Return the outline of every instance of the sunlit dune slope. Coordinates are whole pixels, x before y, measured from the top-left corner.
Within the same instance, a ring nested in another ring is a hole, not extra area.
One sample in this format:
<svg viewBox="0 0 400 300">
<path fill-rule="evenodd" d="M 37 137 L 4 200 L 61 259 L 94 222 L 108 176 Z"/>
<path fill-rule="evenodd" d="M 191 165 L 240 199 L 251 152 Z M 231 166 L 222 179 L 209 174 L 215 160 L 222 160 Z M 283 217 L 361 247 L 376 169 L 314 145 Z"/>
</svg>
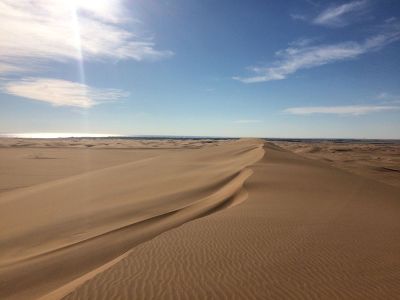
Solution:
<svg viewBox="0 0 400 300">
<path fill-rule="evenodd" d="M 271 144 L 265 144 L 265 157 L 251 167 L 255 173 L 244 183 L 250 197 L 241 204 L 183 225 L 136 247 L 123 260 L 79 287 L 64 299 L 231 299 L 396 299 L 400 293 L 400 206 L 399 189 L 334 168 L 325 163 L 301 157 Z"/>
<path fill-rule="evenodd" d="M 257 140 L 241 140 L 223 143 L 219 146 L 170 152 L 125 163 L 7 192 L 0 195 L 1 244 L 0 253 L 0 298 L 15 299 L 28 299 L 44 296 L 95 269 L 122 255 L 138 244 L 172 228 L 243 200 L 246 196 L 242 188 L 243 183 L 251 174 L 249 167 L 264 155 L 262 142 Z"/>
</svg>

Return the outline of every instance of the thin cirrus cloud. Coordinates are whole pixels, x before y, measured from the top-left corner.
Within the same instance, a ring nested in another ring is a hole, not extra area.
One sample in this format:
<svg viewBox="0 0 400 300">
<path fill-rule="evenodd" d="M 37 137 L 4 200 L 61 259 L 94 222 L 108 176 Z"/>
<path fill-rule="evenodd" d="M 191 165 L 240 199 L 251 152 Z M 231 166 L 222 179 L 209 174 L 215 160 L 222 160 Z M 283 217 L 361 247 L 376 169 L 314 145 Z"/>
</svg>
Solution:
<svg viewBox="0 0 400 300">
<path fill-rule="evenodd" d="M 323 114 L 348 115 L 355 115 L 353 116 L 362 115 L 378 112 L 399 110 L 400 106 L 373 105 L 348 105 L 346 106 L 326 106 L 304 107 L 294 107 L 285 109 L 284 112 L 295 115 L 302 115 Z"/>
<path fill-rule="evenodd" d="M 9 81 L 0 88 L 1 91 L 12 95 L 48 103 L 54 106 L 69 106 L 81 108 L 88 108 L 101 103 L 120 100 L 122 98 L 127 96 L 127 93 L 117 89 L 100 89 L 91 87 L 85 84 L 63 80 L 47 78 L 25 78 L 15 81 Z"/>
<path fill-rule="evenodd" d="M 290 17 L 294 20 L 306 21 L 308 20 L 307 16 L 306 16 L 302 14 L 290 14 Z"/>
<path fill-rule="evenodd" d="M 377 99 L 378 99 L 384 102 L 382 103 L 389 104 L 399 104 L 400 102 L 400 96 L 387 93 L 388 92 L 383 92 L 378 95 L 377 94 Z"/>
<path fill-rule="evenodd" d="M 381 32 L 368 38 L 362 42 L 358 42 L 352 41 L 329 45 L 303 46 L 298 46 L 294 45 L 275 54 L 280 58 L 270 67 L 254 67 L 249 69 L 256 75 L 247 77 L 233 77 L 233 79 L 238 80 L 244 83 L 251 83 L 264 82 L 276 80 L 282 80 L 286 78 L 291 74 L 303 69 L 308 69 L 350 59 L 355 59 L 362 55 L 370 52 L 377 51 L 394 42 L 400 40 L 400 24 L 397 22 L 392 22 L 381 27 Z"/>
<path fill-rule="evenodd" d="M 86 60 L 114 58 L 113 59 L 155 60 L 172 56 L 172 52 L 155 49 L 154 42 L 148 39 L 140 38 L 123 28 L 124 24 L 130 21 L 129 17 L 124 15 L 121 0 L 83 0 L 69 1 L 39 0 L 35 1 L 23 0 L 16 1 L 12 0 L 3 0 L 0 4 L 0 27 L 4 29 L 0 37 L 0 71 L 4 72 L 21 71 L 26 63 L 40 65 L 50 61 L 65 61 L 69 59 Z M 30 67 L 27 71 L 31 71 Z"/>
<path fill-rule="evenodd" d="M 343 4 L 330 7 L 320 13 L 317 17 L 313 19 L 312 23 L 325 26 L 332 27 L 343 27 L 360 18 L 367 12 L 371 1 L 365 0 L 356 0 L 358 1 L 353 1 Z"/>
</svg>

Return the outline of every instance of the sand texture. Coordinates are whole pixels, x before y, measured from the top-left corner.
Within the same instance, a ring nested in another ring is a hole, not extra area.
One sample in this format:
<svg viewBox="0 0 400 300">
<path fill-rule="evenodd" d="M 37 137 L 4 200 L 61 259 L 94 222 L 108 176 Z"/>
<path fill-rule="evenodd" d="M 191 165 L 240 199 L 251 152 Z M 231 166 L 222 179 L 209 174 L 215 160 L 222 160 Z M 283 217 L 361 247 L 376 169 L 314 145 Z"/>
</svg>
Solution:
<svg viewBox="0 0 400 300">
<path fill-rule="evenodd" d="M 288 299 L 395 299 L 400 293 L 400 208 L 399 189 L 339 170 L 317 161 L 307 159 L 267 144 L 265 157 L 253 166 L 254 174 L 244 183 L 250 197 L 239 205 L 185 224 L 137 247 L 123 260 L 78 288 L 64 299 Z"/>
<path fill-rule="evenodd" d="M 400 188 L 400 142 L 378 142 L 374 143 L 346 142 L 344 143 L 324 141 L 326 142 L 274 142 L 279 146 L 306 157 L 327 162 L 331 165 L 354 173 L 359 175 L 368 177 L 375 180 L 395 186 Z"/>
<path fill-rule="evenodd" d="M 38 184 L 28 180 L 25 187 L 8 189 L 0 194 L 1 245 L 0 250 L 0 298 L 13 299 L 219 299 L 395 299 L 400 293 L 400 188 L 333 167 L 327 162 L 307 158 L 259 140 L 240 140 L 201 144 L 191 149 L 183 148 L 150 150 L 146 149 L 43 149 L 43 155 L 48 155 L 47 151 L 90 151 L 103 152 L 103 166 L 85 170 L 71 167 L 67 176 L 60 173 Z M 129 155 L 117 158 L 119 151 L 129 151 Z M 45 165 L 53 160 L 36 160 Z M 71 155 L 70 162 L 78 160 Z"/>
<path fill-rule="evenodd" d="M 12 138 L 0 138 L 0 148 L 37 148 L 41 149 L 46 148 L 82 148 L 105 149 L 195 149 L 200 148 L 206 145 L 217 145 L 225 140 L 209 139 L 158 139 L 140 139 L 118 138 L 66 138 L 44 139 L 34 138 L 36 139 Z"/>
<path fill-rule="evenodd" d="M 60 178 L 22 188 L 14 188 L 0 194 L 1 245 L 0 250 L 0 298 L 15 299 L 30 299 L 44 296 L 59 289 L 71 289 L 71 283 L 87 273 L 99 268 L 125 253 L 138 244 L 186 222 L 242 200 L 246 195 L 242 188 L 243 183 L 251 174 L 251 170 L 247 168 L 263 156 L 262 142 L 250 141 L 227 142 L 218 147 L 209 146 L 188 151 L 152 151 L 150 156 L 139 151 L 127 162 L 121 163 L 122 158 L 114 159 L 115 165 L 87 171 L 79 174 Z M 51 159 L 41 159 L 42 164 L 51 163 Z M 42 149 L 44 155 L 49 157 L 49 150 Z M 113 156 L 118 155 L 113 149 L 108 155 Z"/>
</svg>

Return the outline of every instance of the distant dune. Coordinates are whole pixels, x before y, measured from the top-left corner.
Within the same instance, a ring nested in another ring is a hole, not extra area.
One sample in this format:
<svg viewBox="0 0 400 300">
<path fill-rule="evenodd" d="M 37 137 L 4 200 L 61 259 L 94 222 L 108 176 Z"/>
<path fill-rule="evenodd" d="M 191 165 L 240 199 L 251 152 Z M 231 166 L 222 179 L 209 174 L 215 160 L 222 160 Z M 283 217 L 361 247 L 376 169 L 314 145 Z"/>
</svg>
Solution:
<svg viewBox="0 0 400 300">
<path fill-rule="evenodd" d="M 306 157 L 327 162 L 331 165 L 381 182 L 395 186 L 400 188 L 400 142 L 385 142 L 376 140 L 374 143 L 352 141 L 339 143 L 330 141 L 318 142 L 276 142 L 277 145 Z"/>
<path fill-rule="evenodd" d="M 146 149 L 141 142 L 129 149 L 102 149 L 95 141 L 93 147 L 42 146 L 39 154 L 37 145 L 20 147 L 8 146 L 1 149 L 0 167 L 14 165 L 14 170 L 1 177 L 6 183 L 0 195 L 1 244 L 0 249 L 0 298 L 12 299 L 228 299 L 393 299 L 400 294 L 400 188 L 332 167 L 328 162 L 309 159 L 269 143 L 250 139 L 234 141 L 185 141 L 153 142 L 154 149 Z M 32 178 L 40 171 L 42 180 Z M 19 171 L 23 178 L 16 178 Z M 124 143 L 121 148 L 130 148 Z"/>
</svg>

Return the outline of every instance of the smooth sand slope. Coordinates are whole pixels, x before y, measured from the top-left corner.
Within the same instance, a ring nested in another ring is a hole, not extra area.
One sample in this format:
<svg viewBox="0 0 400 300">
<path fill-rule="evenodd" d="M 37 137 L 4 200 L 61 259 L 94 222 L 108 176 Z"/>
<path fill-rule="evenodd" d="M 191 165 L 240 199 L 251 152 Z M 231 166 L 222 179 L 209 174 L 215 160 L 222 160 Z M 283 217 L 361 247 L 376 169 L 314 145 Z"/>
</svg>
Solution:
<svg viewBox="0 0 400 300">
<path fill-rule="evenodd" d="M 72 299 L 397 299 L 400 294 L 400 189 L 334 168 L 325 163 L 301 157 L 270 144 L 266 144 L 264 158 L 251 167 L 255 173 L 244 183 L 250 197 L 241 204 L 184 224 L 136 247 L 124 259 L 85 283 L 64 299 Z"/>
<path fill-rule="evenodd" d="M 75 287 L 104 269 L 138 244 L 186 222 L 243 201 L 247 195 L 242 188 L 243 183 L 252 173 L 248 167 L 260 159 L 264 154 L 262 142 L 253 140 L 223 142 L 218 146 L 197 145 L 196 149 L 157 150 L 129 150 L 131 154 L 119 159 L 114 156 L 122 154 L 116 150 L 101 150 L 91 149 L 91 151 L 106 151 L 101 154 L 94 152 L 85 152 L 87 161 L 105 160 L 100 169 L 95 163 L 85 167 L 74 166 L 65 172 L 45 173 L 40 181 L 30 179 L 42 171 L 26 168 L 22 162 L 21 168 L 32 175 L 23 180 L 25 188 L 14 186 L 19 176 L 2 175 L 11 182 L 0 195 L 0 299 L 13 299 L 58 298 L 73 290 Z M 68 168 L 70 162 L 76 162 L 76 149 L 48 149 L 44 146 L 41 153 L 40 166 L 50 169 L 49 165 L 56 163 L 50 157 L 64 159 L 68 162 L 58 162 L 60 167 Z M 9 153 L 10 158 L 20 162 L 20 155 L 25 159 L 31 159 L 30 154 L 23 152 L 15 157 Z M 27 164 L 38 164 L 35 154 L 35 161 Z"/>
</svg>

